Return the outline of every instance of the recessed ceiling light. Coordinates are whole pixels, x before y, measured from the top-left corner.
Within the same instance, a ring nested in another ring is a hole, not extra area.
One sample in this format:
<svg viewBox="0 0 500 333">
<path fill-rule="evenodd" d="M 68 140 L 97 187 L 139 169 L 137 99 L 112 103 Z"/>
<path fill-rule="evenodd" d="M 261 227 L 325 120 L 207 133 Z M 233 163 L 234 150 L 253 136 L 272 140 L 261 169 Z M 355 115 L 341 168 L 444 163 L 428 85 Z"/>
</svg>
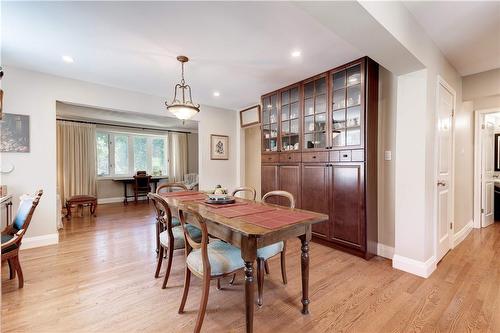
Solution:
<svg viewBox="0 0 500 333">
<path fill-rule="evenodd" d="M 213 93 L 214 98 L 215 97 L 219 97 L 220 96 L 220 92 L 216 91 L 214 92 Z"/>
<path fill-rule="evenodd" d="M 74 61 L 74 60 L 71 56 L 63 55 L 62 58 L 63 61 L 67 63 L 73 63 Z"/>
<path fill-rule="evenodd" d="M 299 50 L 294 50 L 293 52 L 292 50 L 291 56 L 294 57 L 294 58 L 302 56 L 301 55 L 301 51 Z"/>
</svg>

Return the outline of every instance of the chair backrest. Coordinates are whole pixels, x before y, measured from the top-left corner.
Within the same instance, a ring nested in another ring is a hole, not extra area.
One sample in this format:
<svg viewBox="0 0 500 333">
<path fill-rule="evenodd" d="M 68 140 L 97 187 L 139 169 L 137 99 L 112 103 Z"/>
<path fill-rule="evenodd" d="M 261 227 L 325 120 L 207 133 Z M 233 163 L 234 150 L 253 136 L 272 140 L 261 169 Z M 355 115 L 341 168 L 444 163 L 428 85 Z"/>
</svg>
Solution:
<svg viewBox="0 0 500 333">
<path fill-rule="evenodd" d="M 137 171 L 136 174 L 137 175 L 147 175 L 147 171 L 139 170 L 141 171 Z"/>
<path fill-rule="evenodd" d="M 210 276 L 211 272 L 210 262 L 209 261 L 207 247 L 209 241 L 209 237 L 205 219 L 198 213 L 181 204 L 179 207 L 179 218 L 184 232 L 185 242 L 185 253 L 186 257 L 194 249 L 201 249 L 202 258 L 203 270 L 204 275 Z M 188 219 L 189 217 L 189 223 L 199 228 L 202 233 L 201 242 L 195 241 L 191 236 L 187 228 Z"/>
<path fill-rule="evenodd" d="M 185 184 L 176 182 L 172 182 L 174 183 L 167 183 L 159 185 L 156 191 L 157 195 L 158 194 L 166 192 L 174 192 L 174 190 L 180 191 L 179 190 L 187 191 L 188 189 Z"/>
<path fill-rule="evenodd" d="M 21 202 L 16 215 L 13 221 L 12 226 L 15 232 L 22 230 L 21 237 L 26 231 L 30 223 L 35 210 L 38 204 L 43 193 L 43 190 L 38 190 L 34 196 L 30 197 L 24 198 Z"/>
<path fill-rule="evenodd" d="M 134 176 L 135 183 L 135 187 L 138 188 L 146 188 L 150 187 L 151 176 L 144 174 L 139 175 L 139 174 Z"/>
<path fill-rule="evenodd" d="M 290 208 L 295 208 L 295 200 L 292 194 L 286 191 L 279 190 L 275 191 L 271 191 L 263 195 L 262 200 L 263 202 L 267 202 L 270 198 L 275 197 L 280 197 L 288 199 Z"/>
<path fill-rule="evenodd" d="M 154 209 L 155 209 L 156 213 L 157 224 L 160 226 L 156 229 L 158 234 L 166 230 L 168 231 L 169 237 L 171 236 L 172 239 L 169 239 L 169 241 L 173 241 L 173 236 L 171 229 L 172 229 L 172 214 L 168 204 L 164 198 L 157 194 L 153 193 L 148 193 L 148 197 L 152 200 Z M 172 244 L 174 243 L 169 243 Z"/>
<path fill-rule="evenodd" d="M 252 200 L 255 200 L 256 198 L 256 191 L 254 188 L 250 187 L 238 187 L 232 192 L 232 196 L 236 196 L 234 195 L 240 192 L 248 192 L 251 194 L 252 198 Z"/>
<path fill-rule="evenodd" d="M 189 184 L 197 183 L 198 181 L 198 174 L 196 173 L 189 173 L 184 175 L 184 183 Z"/>
</svg>

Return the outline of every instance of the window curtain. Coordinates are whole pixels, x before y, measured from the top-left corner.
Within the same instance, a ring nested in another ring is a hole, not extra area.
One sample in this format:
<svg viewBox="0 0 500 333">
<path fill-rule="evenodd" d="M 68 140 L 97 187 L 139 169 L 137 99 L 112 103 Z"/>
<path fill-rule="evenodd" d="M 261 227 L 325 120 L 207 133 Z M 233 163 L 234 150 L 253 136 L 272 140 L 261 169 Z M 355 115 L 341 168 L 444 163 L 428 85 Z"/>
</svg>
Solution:
<svg viewBox="0 0 500 333">
<path fill-rule="evenodd" d="M 184 176 L 187 172 L 187 133 L 176 133 L 170 132 L 167 139 L 168 145 L 168 176 L 170 182 L 179 182 L 184 180 Z"/>
<path fill-rule="evenodd" d="M 60 196 L 61 205 L 64 206 L 65 200 L 74 195 L 96 195 L 96 132 L 94 124 L 86 124 L 64 121 L 57 121 L 57 180 L 58 192 Z"/>
</svg>

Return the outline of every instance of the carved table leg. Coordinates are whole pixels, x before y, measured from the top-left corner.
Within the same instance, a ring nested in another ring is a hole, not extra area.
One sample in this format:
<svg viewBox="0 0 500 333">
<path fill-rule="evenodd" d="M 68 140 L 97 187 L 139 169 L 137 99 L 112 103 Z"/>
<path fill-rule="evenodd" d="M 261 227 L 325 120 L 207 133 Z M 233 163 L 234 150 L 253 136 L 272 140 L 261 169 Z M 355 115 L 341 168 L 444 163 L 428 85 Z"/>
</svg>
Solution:
<svg viewBox="0 0 500 333">
<path fill-rule="evenodd" d="M 302 299 L 301 301 L 303 305 L 302 314 L 309 314 L 308 306 L 310 302 L 308 293 L 309 281 L 309 241 L 305 235 L 300 237 L 302 246 L 301 247 L 301 264 L 302 286 Z"/>
<path fill-rule="evenodd" d="M 253 265 L 253 261 L 245 261 L 245 298 L 246 320 L 246 332 L 249 333 L 253 332 L 253 325 L 254 303 L 254 280 Z"/>
</svg>

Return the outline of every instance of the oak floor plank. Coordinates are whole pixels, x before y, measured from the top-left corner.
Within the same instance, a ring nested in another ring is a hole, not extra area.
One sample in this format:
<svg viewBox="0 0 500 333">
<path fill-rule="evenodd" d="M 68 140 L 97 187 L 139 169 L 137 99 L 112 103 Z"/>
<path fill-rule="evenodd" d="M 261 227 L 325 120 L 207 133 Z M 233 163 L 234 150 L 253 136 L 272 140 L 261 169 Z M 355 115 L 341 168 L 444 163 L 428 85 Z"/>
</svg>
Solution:
<svg viewBox="0 0 500 333">
<path fill-rule="evenodd" d="M 182 250 L 174 253 L 172 270 L 167 289 L 161 290 L 164 266 L 158 280 L 153 277 L 156 263 L 153 209 L 147 203 L 126 205 L 118 204 L 99 205 L 97 219 L 86 215 L 66 222 L 58 245 L 21 251 L 21 261 L 25 277 L 25 287 L 19 291 L 16 280 L 8 280 L 8 267 L 2 264 L 2 283 L 1 332 L 95 332 L 106 333 L 141 332 L 191 332 L 194 327 L 201 291 L 201 281 L 193 277 L 184 315 L 176 314 L 182 292 L 184 254 Z M 500 332 L 500 222 L 487 228 L 473 231 L 457 248 L 447 254 L 431 277 L 424 279 L 392 268 L 390 260 L 376 257 L 368 261 L 313 243 L 310 247 L 311 266 L 310 271 L 310 316 L 301 316 L 300 242 L 292 239 L 287 248 L 287 262 L 288 284 L 284 286 L 281 280 L 279 257 L 270 260 L 271 274 L 265 276 L 264 293 L 264 305 L 255 309 L 255 332 L 405 332 Z M 220 292 L 212 283 L 203 332 L 243 332 L 245 327 L 244 304 L 244 279 L 240 272 L 234 285 L 229 285 L 229 279 L 224 279 Z"/>
</svg>

